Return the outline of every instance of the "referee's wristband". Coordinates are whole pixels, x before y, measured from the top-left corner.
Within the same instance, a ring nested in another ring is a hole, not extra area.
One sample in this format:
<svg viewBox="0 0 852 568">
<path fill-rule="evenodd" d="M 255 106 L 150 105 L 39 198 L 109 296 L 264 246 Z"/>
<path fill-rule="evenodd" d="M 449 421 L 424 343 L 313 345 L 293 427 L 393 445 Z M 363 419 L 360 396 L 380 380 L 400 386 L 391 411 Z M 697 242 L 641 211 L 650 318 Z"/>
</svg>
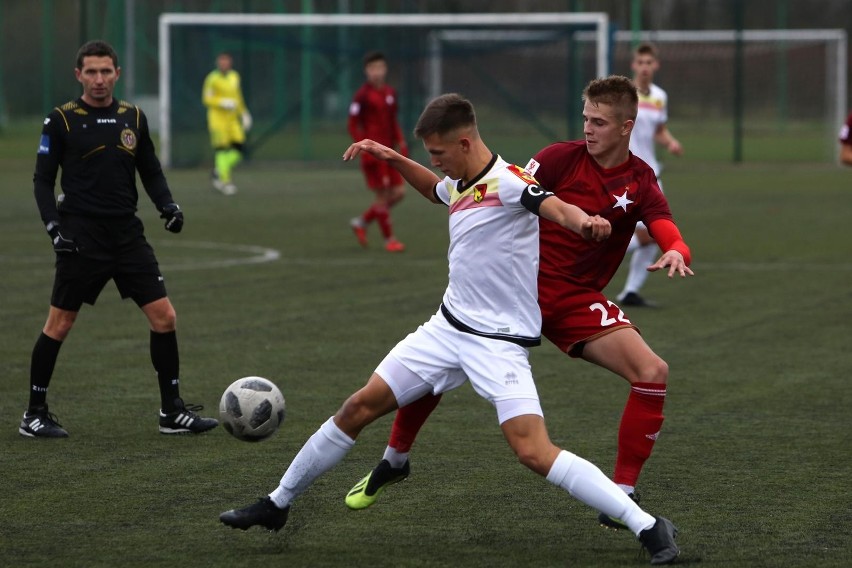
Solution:
<svg viewBox="0 0 852 568">
<path fill-rule="evenodd" d="M 47 232 L 53 239 L 56 235 L 54 233 L 58 232 L 60 226 L 59 221 L 49 221 L 45 226 Z"/>
</svg>

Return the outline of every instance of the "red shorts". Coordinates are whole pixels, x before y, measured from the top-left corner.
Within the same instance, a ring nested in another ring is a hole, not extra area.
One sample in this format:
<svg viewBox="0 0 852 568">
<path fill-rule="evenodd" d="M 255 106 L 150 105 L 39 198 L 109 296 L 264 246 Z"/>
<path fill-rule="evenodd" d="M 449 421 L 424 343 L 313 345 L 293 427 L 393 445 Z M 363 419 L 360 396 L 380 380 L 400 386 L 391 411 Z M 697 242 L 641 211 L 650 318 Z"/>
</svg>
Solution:
<svg viewBox="0 0 852 568">
<path fill-rule="evenodd" d="M 638 330 L 616 304 L 605 297 L 602 292 L 593 289 L 576 287 L 567 283 L 539 278 L 539 302 L 542 313 L 542 335 L 571 357 L 580 357 L 586 343 L 620 328 L 629 327 Z"/>
<path fill-rule="evenodd" d="M 362 155 L 361 168 L 364 174 L 368 188 L 375 190 L 380 190 L 403 185 L 404 181 L 399 172 L 384 161 L 376 159 L 371 156 Z"/>
</svg>

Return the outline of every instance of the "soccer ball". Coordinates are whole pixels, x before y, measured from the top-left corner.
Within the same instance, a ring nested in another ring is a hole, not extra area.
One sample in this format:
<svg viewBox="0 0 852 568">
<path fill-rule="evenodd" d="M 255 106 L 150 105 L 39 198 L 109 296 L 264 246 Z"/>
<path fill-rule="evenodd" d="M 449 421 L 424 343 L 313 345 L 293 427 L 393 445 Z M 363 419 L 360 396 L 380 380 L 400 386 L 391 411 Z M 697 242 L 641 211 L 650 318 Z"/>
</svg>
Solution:
<svg viewBox="0 0 852 568">
<path fill-rule="evenodd" d="M 237 439 L 245 441 L 259 441 L 267 438 L 275 433 L 285 418 L 285 400 L 281 392 L 275 384 L 265 378 L 254 376 L 237 379 L 226 389 L 221 398 L 219 409 L 224 428 Z"/>
</svg>

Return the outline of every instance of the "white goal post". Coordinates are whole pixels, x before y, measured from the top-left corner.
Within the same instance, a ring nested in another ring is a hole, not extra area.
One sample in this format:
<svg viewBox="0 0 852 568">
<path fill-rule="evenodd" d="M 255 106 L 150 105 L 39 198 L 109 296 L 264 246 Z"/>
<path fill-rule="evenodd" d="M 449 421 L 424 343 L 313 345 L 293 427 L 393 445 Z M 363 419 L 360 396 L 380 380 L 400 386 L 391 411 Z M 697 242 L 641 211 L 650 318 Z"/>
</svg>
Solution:
<svg viewBox="0 0 852 568">
<path fill-rule="evenodd" d="M 220 14 L 196 13 L 163 13 L 159 19 L 159 97 L 160 157 L 164 167 L 170 167 L 172 156 L 171 110 L 172 98 L 170 81 L 171 69 L 171 31 L 176 26 L 310 26 L 411 27 L 460 28 L 476 26 L 507 30 L 520 26 L 539 26 L 551 28 L 555 26 L 595 26 L 591 37 L 596 43 L 596 73 L 600 78 L 609 74 L 610 23 L 607 13 L 472 13 L 450 14 L 256 14 L 242 13 Z"/>
</svg>

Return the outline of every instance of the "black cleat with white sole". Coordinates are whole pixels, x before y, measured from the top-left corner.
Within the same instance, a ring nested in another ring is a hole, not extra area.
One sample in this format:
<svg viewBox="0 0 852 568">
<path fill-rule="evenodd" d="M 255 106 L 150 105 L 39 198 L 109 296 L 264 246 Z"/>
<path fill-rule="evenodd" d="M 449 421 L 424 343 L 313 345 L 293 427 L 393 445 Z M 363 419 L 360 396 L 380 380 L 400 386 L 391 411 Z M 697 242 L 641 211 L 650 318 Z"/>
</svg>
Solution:
<svg viewBox="0 0 852 568">
<path fill-rule="evenodd" d="M 160 410 L 159 415 L 159 432 L 162 434 L 184 434 L 189 433 L 196 434 L 205 432 L 215 428 L 218 424 L 218 420 L 211 418 L 202 417 L 196 413 L 204 408 L 202 405 L 185 405 L 181 399 L 177 399 L 176 403 L 177 410 L 167 414 Z"/>
<path fill-rule="evenodd" d="M 219 518 L 222 523 L 236 529 L 247 530 L 253 526 L 260 526 L 268 530 L 277 532 L 286 524 L 290 507 L 278 508 L 268 496 L 257 501 L 257 502 L 240 509 L 233 509 L 222 513 Z"/>
</svg>

